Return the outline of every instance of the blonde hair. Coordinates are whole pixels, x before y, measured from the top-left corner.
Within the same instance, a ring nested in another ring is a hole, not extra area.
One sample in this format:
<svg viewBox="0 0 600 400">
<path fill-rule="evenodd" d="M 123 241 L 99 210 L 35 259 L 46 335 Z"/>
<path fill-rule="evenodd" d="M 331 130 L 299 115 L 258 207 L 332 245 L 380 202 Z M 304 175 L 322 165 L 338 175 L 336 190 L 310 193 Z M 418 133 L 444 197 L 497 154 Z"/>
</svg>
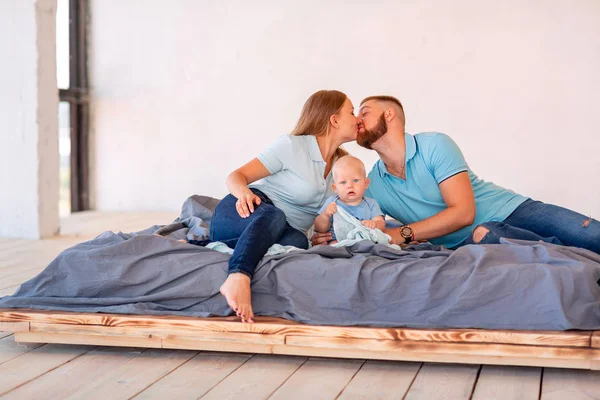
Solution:
<svg viewBox="0 0 600 400">
<path fill-rule="evenodd" d="M 354 156 L 346 155 L 347 156 L 340 157 L 337 161 L 332 167 L 332 171 L 334 182 L 336 179 L 336 171 L 341 169 L 350 167 L 351 168 L 357 168 L 364 177 L 366 177 L 366 170 L 364 164 L 361 160 Z"/>
<path fill-rule="evenodd" d="M 326 136 L 329 134 L 330 116 L 339 113 L 347 98 L 345 94 L 336 90 L 320 90 L 309 97 L 304 105 L 299 119 L 291 134 L 297 136 L 307 135 L 320 136 Z M 336 159 L 349 154 L 349 153 L 339 146 L 335 153 Z"/>
</svg>

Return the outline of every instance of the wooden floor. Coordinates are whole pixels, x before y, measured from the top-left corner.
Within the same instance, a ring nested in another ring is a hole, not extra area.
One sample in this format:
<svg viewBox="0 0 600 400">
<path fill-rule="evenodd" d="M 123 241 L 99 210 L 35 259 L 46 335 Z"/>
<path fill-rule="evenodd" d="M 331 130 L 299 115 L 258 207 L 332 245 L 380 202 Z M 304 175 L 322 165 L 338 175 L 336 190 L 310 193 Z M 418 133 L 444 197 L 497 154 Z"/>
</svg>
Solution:
<svg viewBox="0 0 600 400">
<path fill-rule="evenodd" d="M 600 399 L 600 371 L 535 368 L 330 359 L 288 356 L 207 352 L 134 348 L 118 348 L 51 344 L 26 346 L 15 344 L 12 334 L 0 332 L 0 399 L 133 398 L 139 399 L 162 398 L 245 399 L 385 399 L 556 399 L 561 400 Z M 169 223 L 174 217 L 174 213 L 105 213 L 87 212 L 74 215 L 63 221 L 62 237 L 41 241 L 0 239 L 0 296 L 11 294 L 20 283 L 36 275 L 62 250 L 108 229 L 127 232 L 141 229 L 154 224 Z"/>
</svg>

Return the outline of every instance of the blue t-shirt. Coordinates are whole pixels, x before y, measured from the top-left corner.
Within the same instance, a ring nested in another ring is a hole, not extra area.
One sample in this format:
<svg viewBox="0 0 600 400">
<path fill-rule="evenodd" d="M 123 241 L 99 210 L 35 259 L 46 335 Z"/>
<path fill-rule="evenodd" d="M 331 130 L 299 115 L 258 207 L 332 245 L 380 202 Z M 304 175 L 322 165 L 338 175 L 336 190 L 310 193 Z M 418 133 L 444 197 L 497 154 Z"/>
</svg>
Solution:
<svg viewBox="0 0 600 400">
<path fill-rule="evenodd" d="M 355 206 L 345 204 L 340 200 L 338 195 L 333 195 L 327 199 L 319 211 L 319 214 L 323 213 L 330 203 L 335 202 L 338 207 L 341 207 L 354 217 L 361 221 L 370 220 L 377 216 L 383 216 L 383 213 L 375 200 L 364 196 L 362 202 Z M 332 234 L 333 240 L 336 240 L 333 225 L 333 216 L 330 220 L 331 225 L 329 230 Z"/>
<path fill-rule="evenodd" d="M 326 163 L 323 158 L 315 136 L 309 135 L 299 136 L 283 135 L 257 157 L 260 161 L 271 174 L 264 178 L 249 185 L 249 187 L 259 189 L 271 199 L 274 205 L 284 212 L 288 223 L 293 227 L 305 233 L 312 225 L 325 199 L 333 193 L 331 172 L 324 178 Z"/>
<path fill-rule="evenodd" d="M 447 208 L 438 185 L 445 180 L 461 172 L 468 172 L 475 196 L 476 208 L 475 220 L 472 225 L 441 237 L 429 240 L 430 242 L 451 248 L 459 244 L 469 236 L 476 226 L 488 221 L 503 221 L 527 198 L 516 193 L 480 179 L 470 170 L 460 149 L 450 137 L 442 133 L 429 132 L 412 135 L 405 133 L 406 155 L 406 180 L 389 174 L 384 163 L 379 159 L 369 173 L 370 185 L 366 194 L 376 199 L 384 213 L 406 224 L 414 223 L 430 217 Z"/>
</svg>

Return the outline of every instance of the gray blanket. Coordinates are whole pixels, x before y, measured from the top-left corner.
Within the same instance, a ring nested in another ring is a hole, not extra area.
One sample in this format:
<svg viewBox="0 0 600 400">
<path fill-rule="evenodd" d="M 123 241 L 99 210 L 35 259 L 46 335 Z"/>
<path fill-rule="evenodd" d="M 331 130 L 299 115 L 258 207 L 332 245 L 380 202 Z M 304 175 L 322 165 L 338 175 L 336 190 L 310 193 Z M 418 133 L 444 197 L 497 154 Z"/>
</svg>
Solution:
<svg viewBox="0 0 600 400">
<path fill-rule="evenodd" d="M 508 241 L 499 245 L 470 245 L 453 252 L 430 245 L 421 245 L 403 250 L 394 250 L 384 245 L 363 241 L 347 248 L 324 246 L 263 258 L 252 281 L 253 307 L 256 315 L 275 316 L 311 324 L 465 328 L 555 330 L 578 329 L 600 329 L 600 256 L 585 250 L 541 243 Z M 29 308 L 33 309 L 133 314 L 206 316 L 225 316 L 233 313 L 217 290 L 226 278 L 228 255 L 175 240 L 184 237 L 200 239 L 206 236 L 210 214 L 218 200 L 194 195 L 185 202 L 181 215 L 173 224 L 130 234 L 106 232 L 94 239 L 65 250 L 37 276 L 23 284 L 15 294 L 0 299 L 0 308 Z"/>
</svg>

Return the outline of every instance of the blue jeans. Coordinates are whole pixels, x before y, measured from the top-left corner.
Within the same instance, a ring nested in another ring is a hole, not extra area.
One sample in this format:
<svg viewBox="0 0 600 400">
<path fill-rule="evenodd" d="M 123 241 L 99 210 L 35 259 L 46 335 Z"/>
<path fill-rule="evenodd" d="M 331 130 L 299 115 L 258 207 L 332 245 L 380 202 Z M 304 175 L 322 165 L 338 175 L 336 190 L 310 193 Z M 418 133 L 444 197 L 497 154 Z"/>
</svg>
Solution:
<svg viewBox="0 0 600 400">
<path fill-rule="evenodd" d="M 477 243 L 482 244 L 498 244 L 501 237 L 513 239 L 540 241 L 562 245 L 584 248 L 600 254 L 600 222 L 565 208 L 528 199 L 523 203 L 510 215 L 502 222 L 487 222 L 480 225 L 490 231 Z M 475 244 L 472 233 L 466 240 L 457 247 L 468 244 Z"/>
<path fill-rule="evenodd" d="M 261 204 L 255 207 L 254 212 L 247 218 L 241 218 L 236 209 L 236 198 L 230 194 L 220 201 L 215 209 L 211 220 L 210 231 L 210 241 L 221 241 L 234 250 L 229 262 L 228 274 L 240 272 L 252 278 L 255 268 L 272 244 L 289 245 L 304 249 L 308 249 L 308 240 L 305 234 L 289 225 L 283 211 L 273 205 L 272 201 L 258 189 L 251 189 L 261 200 Z"/>
</svg>

